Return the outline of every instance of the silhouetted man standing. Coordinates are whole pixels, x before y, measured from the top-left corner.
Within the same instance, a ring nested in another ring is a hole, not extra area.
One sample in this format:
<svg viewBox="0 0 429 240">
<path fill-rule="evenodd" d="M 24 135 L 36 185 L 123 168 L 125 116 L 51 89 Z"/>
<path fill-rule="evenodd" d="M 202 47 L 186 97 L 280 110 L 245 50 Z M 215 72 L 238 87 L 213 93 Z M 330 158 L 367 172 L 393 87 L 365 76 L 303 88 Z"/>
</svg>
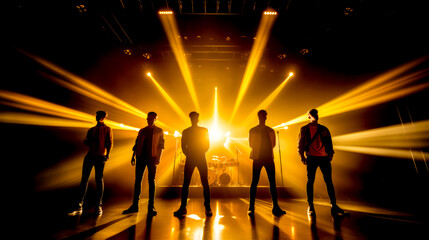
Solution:
<svg viewBox="0 0 429 240">
<path fill-rule="evenodd" d="M 299 136 L 298 151 L 300 155 L 302 163 L 307 166 L 307 186 L 306 184 L 308 206 L 307 213 L 311 216 L 315 216 L 315 211 L 313 203 L 313 187 L 317 168 L 320 167 L 326 185 L 332 208 L 331 209 L 332 215 L 339 214 L 344 214 L 344 211 L 337 206 L 334 188 L 332 180 L 332 172 L 331 163 L 334 153 L 331 135 L 327 127 L 326 127 L 317 123 L 319 118 L 317 109 L 312 109 L 307 112 L 310 123 L 302 127 L 300 130 Z"/>
<path fill-rule="evenodd" d="M 249 142 L 251 150 L 250 158 L 253 159 L 253 164 L 252 181 L 250 189 L 250 201 L 248 215 L 253 216 L 254 214 L 256 193 L 262 167 L 265 167 L 268 177 L 270 185 L 270 191 L 273 204 L 272 213 L 277 216 L 285 214 L 286 212 L 282 210 L 278 204 L 277 192 L 275 178 L 275 166 L 273 153 L 273 149 L 276 144 L 275 133 L 273 129 L 265 125 L 267 117 L 267 112 L 263 110 L 258 111 L 259 125 L 249 130 Z"/>
<path fill-rule="evenodd" d="M 103 176 L 105 163 L 109 158 L 110 152 L 113 145 L 113 136 L 111 128 L 105 125 L 104 121 L 108 114 L 104 111 L 96 111 L 96 117 L 97 125 L 89 129 L 83 143 L 90 148 L 84 159 L 82 171 L 82 175 L 80 187 L 80 200 L 77 209 L 69 215 L 78 215 L 82 214 L 83 208 L 83 204 L 87 189 L 89 179 L 93 166 L 95 169 L 96 195 L 96 202 L 97 206 L 95 211 L 97 215 L 102 215 L 102 200 L 104 189 L 104 183 Z"/>
<path fill-rule="evenodd" d="M 210 146 L 208 129 L 198 126 L 199 116 L 198 112 L 191 112 L 189 115 L 192 124 L 193 125 L 182 132 L 182 139 L 181 144 L 182 150 L 186 157 L 186 161 L 184 171 L 184 179 L 181 198 L 181 206 L 173 215 L 179 217 L 187 213 L 187 209 L 186 209 L 189 186 L 194 169 L 197 167 L 200 174 L 201 183 L 203 184 L 205 213 L 208 216 L 212 216 L 212 213 L 210 205 L 210 191 L 207 176 L 207 164 L 205 155 Z"/>
<path fill-rule="evenodd" d="M 157 166 L 160 162 L 161 155 L 164 148 L 164 135 L 163 130 L 155 125 L 155 122 L 157 118 L 157 114 L 154 112 L 148 112 L 147 119 L 148 126 L 139 131 L 133 150 L 133 155 L 131 161 L 132 166 L 136 166 L 135 177 L 135 181 L 133 202 L 129 209 L 123 211 L 123 214 L 133 213 L 139 211 L 139 202 L 141 191 L 141 183 L 146 166 L 148 170 L 149 198 L 148 205 L 148 215 L 156 215 L 157 213 L 154 206 L 155 188 L 155 178 Z"/>
</svg>

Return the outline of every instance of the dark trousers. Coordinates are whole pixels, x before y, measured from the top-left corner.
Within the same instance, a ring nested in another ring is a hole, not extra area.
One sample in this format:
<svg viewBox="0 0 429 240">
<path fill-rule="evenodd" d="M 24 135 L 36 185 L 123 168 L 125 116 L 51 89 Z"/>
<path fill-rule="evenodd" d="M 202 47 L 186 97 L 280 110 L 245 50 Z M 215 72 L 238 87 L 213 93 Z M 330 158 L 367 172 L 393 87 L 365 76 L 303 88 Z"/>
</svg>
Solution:
<svg viewBox="0 0 429 240">
<path fill-rule="evenodd" d="M 203 158 L 193 159 L 187 159 L 185 164 L 184 171 L 184 178 L 181 196 L 181 206 L 185 207 L 187 204 L 187 200 L 191 178 L 195 168 L 198 168 L 199 174 L 200 172 L 200 177 L 203 188 L 204 200 L 204 206 L 206 207 L 210 207 L 210 190 L 207 177 L 207 163 L 205 157 L 201 157 Z"/>
<path fill-rule="evenodd" d="M 268 159 L 270 160 L 254 160 L 253 163 L 252 180 L 250 188 L 250 207 L 254 207 L 257 189 L 257 187 L 259 180 L 262 167 L 265 167 L 269 181 L 271 197 L 272 197 L 273 206 L 277 206 L 278 204 L 277 193 L 275 175 L 275 165 L 273 159 Z"/>
<path fill-rule="evenodd" d="M 307 156 L 307 183 L 306 187 L 307 191 L 307 200 L 309 204 L 313 204 L 313 189 L 316 173 L 317 168 L 320 167 L 323 175 L 324 180 L 326 184 L 327 190 L 330 200 L 331 204 L 336 204 L 335 192 L 332 179 L 332 172 L 331 163 L 329 157 Z"/>
<path fill-rule="evenodd" d="M 80 187 L 80 200 L 79 204 L 82 205 L 86 194 L 89 179 L 93 166 L 95 169 L 96 194 L 96 204 L 102 206 L 102 200 L 104 189 L 104 182 L 103 178 L 104 168 L 106 160 L 105 156 L 94 156 L 86 155 L 84 159 L 82 171 L 82 175 Z"/>
<path fill-rule="evenodd" d="M 143 158 L 141 159 L 138 158 L 136 161 L 135 182 L 134 190 L 133 205 L 138 206 L 139 201 L 141 192 L 141 186 L 144 173 L 146 166 L 148 170 L 148 175 L 149 195 L 149 200 L 148 205 L 153 207 L 154 203 L 155 191 L 155 178 L 157 166 L 154 164 Z"/>
</svg>

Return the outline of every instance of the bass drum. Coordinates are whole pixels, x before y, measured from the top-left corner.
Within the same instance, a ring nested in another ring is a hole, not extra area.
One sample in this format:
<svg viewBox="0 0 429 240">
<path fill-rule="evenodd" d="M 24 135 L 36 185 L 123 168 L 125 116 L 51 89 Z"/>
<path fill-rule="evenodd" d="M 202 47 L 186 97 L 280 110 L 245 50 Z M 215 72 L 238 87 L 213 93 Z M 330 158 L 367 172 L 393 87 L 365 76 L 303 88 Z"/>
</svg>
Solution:
<svg viewBox="0 0 429 240">
<path fill-rule="evenodd" d="M 207 176 L 209 185 L 213 185 L 216 182 L 217 178 L 215 170 L 211 169 L 208 169 L 208 173 Z"/>
<path fill-rule="evenodd" d="M 226 186 L 230 183 L 231 179 L 229 175 L 227 174 L 229 173 L 223 172 L 219 177 L 219 182 L 221 186 Z"/>
</svg>

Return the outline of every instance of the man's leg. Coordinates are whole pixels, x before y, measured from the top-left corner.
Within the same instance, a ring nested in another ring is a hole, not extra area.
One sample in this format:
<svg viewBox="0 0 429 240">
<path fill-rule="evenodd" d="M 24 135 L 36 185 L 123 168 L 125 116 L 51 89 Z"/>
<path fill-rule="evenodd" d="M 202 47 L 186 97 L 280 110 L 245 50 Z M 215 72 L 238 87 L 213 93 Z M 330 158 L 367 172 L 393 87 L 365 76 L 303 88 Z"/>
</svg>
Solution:
<svg viewBox="0 0 429 240">
<path fill-rule="evenodd" d="M 273 206 L 278 206 L 278 201 L 276 185 L 275 174 L 275 166 L 274 161 L 267 161 L 264 165 L 269 180 L 271 197 L 272 197 Z"/>
<path fill-rule="evenodd" d="M 149 213 L 153 215 L 156 215 L 157 213 L 154 207 L 155 189 L 155 179 L 157 166 L 154 164 L 148 164 L 148 177 L 149 193 L 148 212 Z"/>
<path fill-rule="evenodd" d="M 79 207 L 82 207 L 87 190 L 88 183 L 92 168 L 93 168 L 94 161 L 93 161 L 92 157 L 88 156 L 85 156 L 82 169 L 82 174 L 80 186 L 79 205 Z"/>
<path fill-rule="evenodd" d="M 83 163 L 81 181 L 79 189 L 79 200 L 78 205 L 74 211 L 68 214 L 72 216 L 73 216 L 82 214 L 83 210 L 83 204 L 84 200 L 87 190 L 88 183 L 90 175 L 93 165 L 93 161 L 89 156 L 85 156 Z"/>
<path fill-rule="evenodd" d="M 192 175 L 195 168 L 195 165 L 189 161 L 187 159 L 185 164 L 184 171 L 184 178 L 181 195 L 181 204 L 179 209 L 175 212 L 174 211 L 174 216 L 180 217 L 181 216 L 187 213 L 186 207 L 187 203 L 187 199 L 188 195 L 189 187 L 191 180 Z"/>
<path fill-rule="evenodd" d="M 332 179 L 332 168 L 329 159 L 324 159 L 322 160 L 321 160 L 319 165 L 323 175 L 324 180 L 326 184 L 328 194 L 330 199 L 330 203 L 333 205 L 337 204 L 336 203 L 336 199 L 335 192 Z"/>
<path fill-rule="evenodd" d="M 258 182 L 259 182 L 260 174 L 262 168 L 262 164 L 257 160 L 253 160 L 252 175 L 252 180 L 250 188 L 250 192 L 249 211 L 249 215 L 254 214 L 254 209 L 256 194 Z"/>
<path fill-rule="evenodd" d="M 309 156 L 308 155 L 307 162 L 307 183 L 306 187 L 307 193 L 307 200 L 309 205 L 312 206 L 313 204 L 313 189 L 315 178 L 316 172 L 318 165 L 318 160 L 313 157 Z"/>
<path fill-rule="evenodd" d="M 276 186 L 275 173 L 275 165 L 274 161 L 270 160 L 265 163 L 264 166 L 266 170 L 270 185 L 270 191 L 272 199 L 273 205 L 272 213 L 277 216 L 278 216 L 282 215 L 286 213 L 284 210 L 282 210 L 278 204 L 278 199 Z"/>
<path fill-rule="evenodd" d="M 197 167 L 200 174 L 200 177 L 203 188 L 204 197 L 204 201 L 205 211 L 207 216 L 211 216 L 212 214 L 210 204 L 210 190 L 207 177 L 207 164 L 205 158 L 204 161 L 202 161 L 199 163 Z"/>
<path fill-rule="evenodd" d="M 135 182 L 134 189 L 133 202 L 131 206 L 127 209 L 123 211 L 123 214 L 133 213 L 139 211 L 139 202 L 141 191 L 141 185 L 144 172 L 146 165 L 147 167 L 147 162 L 143 159 L 136 159 L 135 174 Z"/>
<path fill-rule="evenodd" d="M 102 214 L 102 200 L 104 189 L 104 181 L 103 177 L 104 173 L 104 169 L 106 160 L 104 156 L 97 156 L 97 157 L 94 161 L 95 174 L 96 190 L 96 200 L 97 208 L 96 212 L 100 215 Z"/>
<path fill-rule="evenodd" d="M 147 162 L 142 159 L 137 159 L 136 163 L 135 180 L 134 190 L 133 201 L 133 205 L 137 207 L 138 207 L 141 191 L 141 187 L 143 175 L 144 175 L 144 171 L 147 165 Z"/>
</svg>

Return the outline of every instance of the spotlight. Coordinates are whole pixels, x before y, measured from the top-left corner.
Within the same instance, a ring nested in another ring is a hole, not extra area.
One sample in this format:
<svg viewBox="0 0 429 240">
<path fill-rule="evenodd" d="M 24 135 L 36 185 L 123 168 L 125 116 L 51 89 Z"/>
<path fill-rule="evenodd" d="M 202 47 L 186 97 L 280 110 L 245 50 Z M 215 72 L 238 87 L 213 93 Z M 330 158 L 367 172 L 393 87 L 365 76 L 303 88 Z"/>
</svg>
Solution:
<svg viewBox="0 0 429 240">
<path fill-rule="evenodd" d="M 309 50 L 307 49 L 301 49 L 299 53 L 304 56 L 305 54 L 306 56 L 309 52 Z"/>
<path fill-rule="evenodd" d="M 277 15 L 277 12 L 275 11 L 264 11 L 263 14 L 266 15 Z"/>
<path fill-rule="evenodd" d="M 159 11 L 159 13 L 158 11 L 159 15 L 171 15 L 174 13 L 171 11 Z"/>
<path fill-rule="evenodd" d="M 129 49 L 125 49 L 124 52 L 125 54 L 131 56 L 132 55 L 132 51 Z"/>
<path fill-rule="evenodd" d="M 177 137 L 175 138 L 180 137 L 181 137 L 181 134 L 176 130 L 174 133 L 174 137 Z"/>
<path fill-rule="evenodd" d="M 150 53 L 143 53 L 142 55 L 146 60 L 150 60 L 152 56 Z"/>
<path fill-rule="evenodd" d="M 293 72 L 290 72 L 289 75 L 290 77 L 294 75 Z"/>
<path fill-rule="evenodd" d="M 147 76 L 151 77 L 152 76 L 150 72 L 149 73 L 148 71 Z"/>
<path fill-rule="evenodd" d="M 353 8 L 347 7 L 346 7 L 343 12 L 344 12 L 344 15 L 347 16 L 352 15 L 354 10 Z"/>
</svg>

